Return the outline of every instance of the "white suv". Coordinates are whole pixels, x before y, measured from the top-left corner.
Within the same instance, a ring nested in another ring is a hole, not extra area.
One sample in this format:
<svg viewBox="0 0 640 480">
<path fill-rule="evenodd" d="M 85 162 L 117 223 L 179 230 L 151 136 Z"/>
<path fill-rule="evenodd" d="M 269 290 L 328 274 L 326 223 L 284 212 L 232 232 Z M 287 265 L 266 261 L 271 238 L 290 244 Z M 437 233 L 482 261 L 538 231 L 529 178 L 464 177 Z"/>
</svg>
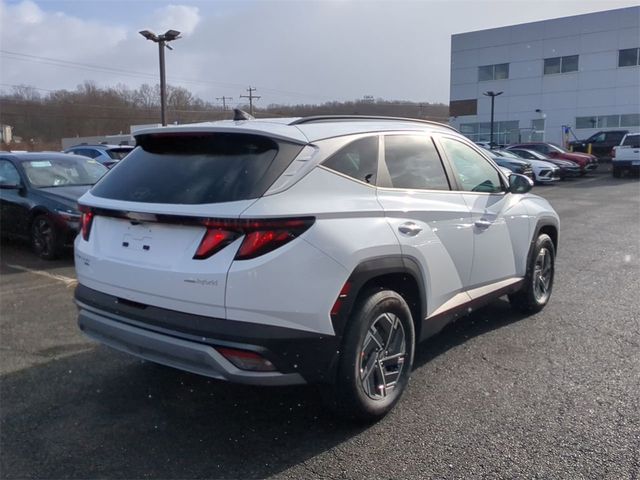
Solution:
<svg viewBox="0 0 640 480">
<path fill-rule="evenodd" d="M 138 147 L 80 199 L 82 230 L 74 245 L 78 284 L 76 292 L 80 328 L 89 336 L 109 346 L 152 361 L 215 378 L 260 385 L 319 384 L 338 410 L 365 419 L 377 419 L 392 408 L 408 385 L 416 343 L 439 332 L 447 322 L 496 297 L 508 294 L 513 307 L 535 313 L 550 300 L 559 227 L 559 218 L 546 200 L 528 193 L 533 182 L 520 174 L 506 177 L 484 151 L 446 125 L 431 122 L 381 117 L 312 117 L 293 119 L 246 119 L 236 111 L 238 120 L 150 129 L 136 132 Z"/>
</svg>

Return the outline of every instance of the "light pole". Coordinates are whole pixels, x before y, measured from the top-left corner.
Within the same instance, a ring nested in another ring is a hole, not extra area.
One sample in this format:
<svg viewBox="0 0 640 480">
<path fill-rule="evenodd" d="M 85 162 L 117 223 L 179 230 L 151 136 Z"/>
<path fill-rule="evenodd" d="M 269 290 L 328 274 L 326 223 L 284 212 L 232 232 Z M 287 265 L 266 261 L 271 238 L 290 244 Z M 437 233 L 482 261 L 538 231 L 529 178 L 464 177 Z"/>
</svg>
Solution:
<svg viewBox="0 0 640 480">
<path fill-rule="evenodd" d="M 158 35 L 148 30 L 139 31 L 139 33 L 148 40 L 158 43 L 159 49 L 160 81 L 161 109 L 161 119 L 163 127 L 167 125 L 166 118 L 166 88 L 165 65 L 164 49 L 165 47 L 172 50 L 172 47 L 168 45 L 168 42 L 181 38 L 180 36 L 180 32 L 175 30 L 169 30 L 163 34 Z"/>
<path fill-rule="evenodd" d="M 494 148 L 494 105 L 495 97 L 500 95 L 503 93 L 502 91 L 498 92 L 488 91 L 483 93 L 483 95 L 491 97 L 491 109 L 490 132 L 490 148 Z"/>
</svg>

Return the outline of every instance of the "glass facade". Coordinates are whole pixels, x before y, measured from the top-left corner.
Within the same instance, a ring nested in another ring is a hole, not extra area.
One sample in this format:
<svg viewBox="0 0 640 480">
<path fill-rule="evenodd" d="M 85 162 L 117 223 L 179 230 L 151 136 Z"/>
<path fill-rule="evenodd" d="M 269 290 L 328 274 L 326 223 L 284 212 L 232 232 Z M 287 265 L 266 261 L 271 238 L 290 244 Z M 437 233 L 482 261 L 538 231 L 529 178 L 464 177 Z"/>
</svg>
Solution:
<svg viewBox="0 0 640 480">
<path fill-rule="evenodd" d="M 631 127 L 636 127 L 640 126 L 640 114 L 623 114 L 619 115 L 596 115 L 592 116 L 576 117 L 575 122 L 575 129 L 604 128 Z"/>
<path fill-rule="evenodd" d="M 518 142 L 520 137 L 519 120 L 511 121 L 498 121 L 494 122 L 494 142 L 500 144 L 506 144 Z M 460 132 L 469 139 L 475 142 L 490 141 L 490 136 L 491 126 L 490 122 L 477 122 L 473 123 L 460 124 Z"/>
</svg>

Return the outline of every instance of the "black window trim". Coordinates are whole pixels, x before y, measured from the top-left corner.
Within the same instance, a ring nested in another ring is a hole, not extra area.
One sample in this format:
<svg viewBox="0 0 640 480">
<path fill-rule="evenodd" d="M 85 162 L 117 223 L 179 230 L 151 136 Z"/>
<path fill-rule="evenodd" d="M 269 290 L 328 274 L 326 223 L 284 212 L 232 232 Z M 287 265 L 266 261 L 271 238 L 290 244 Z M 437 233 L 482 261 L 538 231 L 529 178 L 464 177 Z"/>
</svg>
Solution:
<svg viewBox="0 0 640 480">
<path fill-rule="evenodd" d="M 402 191 L 440 193 L 455 193 L 455 176 L 453 176 L 453 171 L 443 155 L 436 141 L 433 133 L 416 131 L 412 132 L 406 131 L 397 131 L 393 132 L 385 132 L 379 135 L 378 183 L 377 188 L 387 191 Z M 389 136 L 401 136 L 399 135 L 410 136 L 424 136 L 433 143 L 440 160 L 442 166 L 449 186 L 449 190 L 433 189 L 399 188 L 392 185 L 391 177 L 386 164 L 385 153 L 385 146 L 384 137 Z"/>
</svg>

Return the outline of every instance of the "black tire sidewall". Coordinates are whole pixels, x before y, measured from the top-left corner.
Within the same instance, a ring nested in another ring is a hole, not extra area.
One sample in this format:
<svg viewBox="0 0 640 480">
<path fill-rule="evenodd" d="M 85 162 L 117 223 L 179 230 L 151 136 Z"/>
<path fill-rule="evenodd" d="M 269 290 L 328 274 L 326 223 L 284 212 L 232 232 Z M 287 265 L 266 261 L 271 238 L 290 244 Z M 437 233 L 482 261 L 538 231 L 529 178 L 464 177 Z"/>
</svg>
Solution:
<svg viewBox="0 0 640 480">
<path fill-rule="evenodd" d="M 397 403 L 408 383 L 411 371 L 415 349 L 415 331 L 410 309 L 404 299 L 396 292 L 389 290 L 378 290 L 364 295 L 362 300 L 355 309 L 346 331 L 338 369 L 337 388 L 339 395 L 339 408 L 344 407 L 345 413 L 361 419 L 370 420 L 382 417 Z M 394 313 L 401 320 L 405 333 L 405 339 L 407 354 L 401 375 L 394 390 L 383 400 L 373 400 L 365 392 L 359 379 L 359 358 L 361 347 L 367 332 L 374 321 L 384 312 Z"/>
<path fill-rule="evenodd" d="M 552 293 L 555 274 L 555 248 L 552 239 L 546 234 L 540 234 L 536 241 L 530 258 L 527 279 L 526 278 L 527 284 L 526 288 L 527 292 L 527 300 L 534 309 L 541 309 L 549 302 Z M 539 253 L 542 248 L 546 248 L 551 253 L 551 277 L 549 287 L 549 294 L 544 302 L 539 302 L 535 295 L 534 282 L 534 277 L 535 263 Z"/>
<path fill-rule="evenodd" d="M 44 215 L 39 215 L 34 218 L 31 225 L 30 236 L 31 245 L 34 252 L 40 257 L 47 260 L 55 259 L 59 254 L 60 249 L 59 240 L 60 236 L 55 224 L 48 216 L 43 214 Z M 36 224 L 43 220 L 49 224 L 52 232 L 51 251 L 45 252 L 37 248 L 34 236 L 34 229 L 36 228 Z"/>
</svg>

